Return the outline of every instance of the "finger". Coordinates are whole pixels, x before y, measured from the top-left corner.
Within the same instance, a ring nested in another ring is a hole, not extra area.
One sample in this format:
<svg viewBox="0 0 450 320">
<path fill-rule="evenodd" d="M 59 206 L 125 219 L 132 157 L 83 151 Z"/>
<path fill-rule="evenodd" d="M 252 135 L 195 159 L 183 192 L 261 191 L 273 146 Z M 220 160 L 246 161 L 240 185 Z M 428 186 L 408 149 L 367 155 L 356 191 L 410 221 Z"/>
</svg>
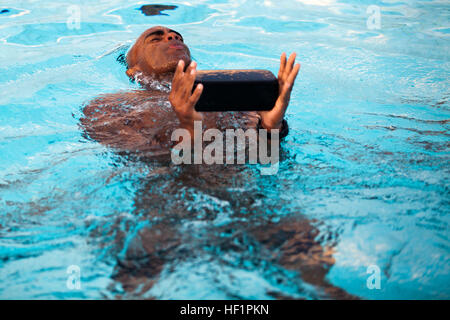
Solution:
<svg viewBox="0 0 450 320">
<path fill-rule="evenodd" d="M 191 95 L 193 86 L 195 81 L 196 75 L 196 63 L 194 64 L 189 66 L 187 71 L 189 71 L 185 74 L 185 78 L 183 82 L 184 92 L 186 96 L 185 97 L 186 99 L 190 97 Z"/>
<path fill-rule="evenodd" d="M 280 58 L 280 67 L 278 75 L 278 78 L 282 77 L 282 75 L 283 75 L 286 64 L 286 54 L 287 53 L 283 52 Z"/>
<path fill-rule="evenodd" d="M 202 84 L 198 84 L 195 89 L 193 93 L 190 97 L 188 101 L 190 106 L 193 107 L 195 106 L 199 99 L 201 95 L 203 90 L 203 86 Z"/>
<path fill-rule="evenodd" d="M 187 68 L 185 72 L 185 74 L 189 74 L 193 71 L 192 70 L 196 69 L 197 63 L 194 61 L 192 61 Z"/>
<path fill-rule="evenodd" d="M 300 64 L 298 63 L 297 63 L 294 68 L 293 68 L 286 81 L 286 82 L 285 86 L 290 90 L 291 90 L 294 84 L 296 78 L 299 72 L 300 68 Z"/>
<path fill-rule="evenodd" d="M 193 69 L 192 70 L 192 65 L 190 64 L 183 73 L 183 75 L 180 79 L 177 87 L 178 95 L 182 100 L 187 101 L 191 94 L 192 88 L 192 84 L 189 88 L 189 79 L 191 75 L 190 74 Z"/>
<path fill-rule="evenodd" d="M 174 76 L 172 82 L 172 87 L 176 87 L 179 83 L 183 75 L 184 66 L 184 62 L 183 60 L 179 60 Z"/>
<path fill-rule="evenodd" d="M 296 57 L 296 53 L 295 52 L 291 54 L 287 62 L 284 72 L 284 76 L 287 77 L 288 77 L 292 70 L 293 66 L 295 62 Z"/>
</svg>

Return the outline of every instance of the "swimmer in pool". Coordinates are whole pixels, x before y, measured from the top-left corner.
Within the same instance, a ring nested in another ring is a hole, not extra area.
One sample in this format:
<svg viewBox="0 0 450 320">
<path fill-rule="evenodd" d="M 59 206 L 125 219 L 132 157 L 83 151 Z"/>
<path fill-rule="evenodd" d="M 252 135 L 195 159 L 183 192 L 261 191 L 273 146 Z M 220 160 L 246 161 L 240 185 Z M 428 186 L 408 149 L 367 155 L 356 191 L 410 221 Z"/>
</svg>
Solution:
<svg viewBox="0 0 450 320">
<path fill-rule="evenodd" d="M 143 90 L 103 95 L 93 100 L 83 109 L 84 115 L 81 121 L 85 131 L 91 138 L 116 149 L 131 151 L 161 151 L 171 146 L 171 134 L 177 128 L 187 129 L 193 138 L 194 120 L 202 120 L 207 128 L 225 129 L 231 125 L 246 128 L 259 126 L 268 130 L 279 129 L 281 137 L 287 134 L 287 122 L 283 121 L 294 83 L 300 68 L 300 64 L 295 64 L 296 53 L 291 54 L 288 60 L 284 52 L 281 56 L 278 76 L 279 88 L 279 96 L 272 110 L 260 112 L 234 112 L 220 113 L 214 112 L 202 113 L 195 111 L 195 105 L 201 96 L 203 88 L 199 83 L 192 94 L 197 64 L 191 60 L 190 52 L 181 35 L 176 31 L 160 26 L 155 26 L 143 32 L 128 53 L 126 59 L 128 67 L 126 74 L 143 86 Z M 155 89 L 154 83 L 160 83 L 160 90 Z M 169 109 L 165 101 L 170 103 Z"/>
<path fill-rule="evenodd" d="M 273 110 L 263 112 L 216 112 L 198 113 L 194 107 L 202 92 L 202 86 L 198 85 L 192 93 L 196 71 L 196 63 L 191 61 L 190 52 L 179 32 L 158 26 L 146 30 L 137 40 L 127 55 L 127 75 L 142 86 L 142 90 L 104 95 L 93 100 L 83 109 L 84 117 L 80 120 L 87 135 L 92 139 L 117 150 L 142 152 L 149 151 L 151 155 L 169 150 L 172 130 L 183 127 L 192 133 L 194 120 L 202 120 L 207 126 L 224 130 L 228 127 L 255 128 L 259 125 L 267 130 L 278 129 L 287 132 L 287 125 L 283 119 L 290 100 L 290 95 L 301 65 L 295 63 L 295 52 L 287 59 L 285 53 L 281 55 L 278 77 L 280 93 Z M 114 271 L 113 279 L 120 282 L 125 291 L 132 296 L 140 297 L 154 285 L 166 265 L 173 263 L 186 256 L 186 246 L 196 247 L 197 238 L 187 232 L 182 232 L 183 222 L 195 219 L 196 208 L 189 208 L 189 203 L 173 200 L 181 186 L 189 187 L 231 203 L 233 213 L 239 215 L 241 211 L 252 212 L 259 196 L 250 192 L 244 196 L 240 193 L 233 195 L 229 185 L 244 184 L 252 180 L 251 171 L 235 166 L 210 165 L 197 167 L 177 175 L 170 174 L 170 168 L 155 170 L 140 183 L 134 201 L 134 212 L 136 216 L 152 222 L 148 228 L 141 228 L 126 247 L 125 256 L 119 259 Z M 240 219 L 216 230 L 206 239 L 214 241 L 214 245 L 228 247 L 228 241 L 214 236 L 216 231 L 220 234 L 228 229 L 235 230 L 235 237 L 246 235 L 253 241 L 260 244 L 261 252 L 256 253 L 258 259 L 279 265 L 287 270 L 300 271 L 303 281 L 321 289 L 318 297 L 329 297 L 339 299 L 350 299 L 355 298 L 343 290 L 332 285 L 326 279 L 327 272 L 334 265 L 333 248 L 328 248 L 315 241 L 318 231 L 308 220 L 296 214 L 297 218 L 285 218 L 276 223 L 267 223 L 261 214 L 255 214 L 253 223 L 242 224 Z M 113 246 L 118 246 L 117 251 L 121 252 L 124 241 L 119 233 Z M 276 298 L 291 298 L 278 293 L 268 293 Z M 216 212 L 204 219 L 213 221 Z"/>
</svg>

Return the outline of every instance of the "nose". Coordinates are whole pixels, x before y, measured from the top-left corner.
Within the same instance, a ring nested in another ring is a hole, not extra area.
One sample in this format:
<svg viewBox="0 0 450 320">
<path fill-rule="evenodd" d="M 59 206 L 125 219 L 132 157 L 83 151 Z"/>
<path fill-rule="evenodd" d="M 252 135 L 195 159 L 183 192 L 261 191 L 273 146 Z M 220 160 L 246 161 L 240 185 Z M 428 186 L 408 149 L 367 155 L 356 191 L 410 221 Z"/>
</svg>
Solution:
<svg viewBox="0 0 450 320">
<path fill-rule="evenodd" d="M 173 32 L 168 32 L 170 33 L 167 33 L 166 37 L 168 41 L 174 40 L 181 41 L 182 41 L 180 36 L 177 34 Z"/>
</svg>

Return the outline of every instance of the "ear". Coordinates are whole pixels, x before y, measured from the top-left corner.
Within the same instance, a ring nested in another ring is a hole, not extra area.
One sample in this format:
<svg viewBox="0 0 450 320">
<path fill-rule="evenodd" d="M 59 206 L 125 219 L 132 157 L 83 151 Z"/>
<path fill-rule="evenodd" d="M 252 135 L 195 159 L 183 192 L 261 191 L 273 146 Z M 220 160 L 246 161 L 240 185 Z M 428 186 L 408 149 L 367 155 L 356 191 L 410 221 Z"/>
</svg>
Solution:
<svg viewBox="0 0 450 320">
<path fill-rule="evenodd" d="M 137 72 L 140 72 L 141 70 L 138 65 L 137 65 L 133 67 L 128 69 L 126 72 L 127 76 L 131 79 L 133 80 Z"/>
</svg>

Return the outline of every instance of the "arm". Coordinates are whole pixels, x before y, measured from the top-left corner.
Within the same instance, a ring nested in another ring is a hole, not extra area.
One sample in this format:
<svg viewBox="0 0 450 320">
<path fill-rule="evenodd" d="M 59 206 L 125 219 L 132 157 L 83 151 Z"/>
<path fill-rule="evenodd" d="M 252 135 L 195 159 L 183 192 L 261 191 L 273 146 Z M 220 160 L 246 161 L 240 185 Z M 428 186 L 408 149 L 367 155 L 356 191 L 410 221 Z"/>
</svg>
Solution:
<svg viewBox="0 0 450 320">
<path fill-rule="evenodd" d="M 163 110 L 158 107 L 158 97 L 154 92 L 136 91 L 127 92 L 103 95 L 91 101 L 83 110 L 84 116 L 80 119 L 80 123 L 86 136 L 103 144 L 118 149 L 132 151 L 149 149 L 161 144 L 160 137 L 165 129 L 160 127 L 168 126 L 174 119 L 166 118 Z M 148 108 L 133 108 L 137 105 L 145 105 L 149 104 Z M 161 121 L 164 116 L 165 122 Z M 155 124 L 160 124 L 156 128 Z"/>
<path fill-rule="evenodd" d="M 183 71 L 185 67 L 184 61 L 180 60 L 175 73 L 172 83 L 172 90 L 170 94 L 169 99 L 182 127 L 188 130 L 193 138 L 194 120 L 203 120 L 203 115 L 195 110 L 195 105 L 199 99 L 203 90 L 203 86 L 199 83 L 192 94 L 192 90 L 196 75 L 196 63 L 192 62 L 187 68 L 185 72 Z M 269 111 L 259 112 L 260 119 L 257 127 L 263 128 L 269 131 L 272 129 L 280 129 L 280 138 L 284 137 L 288 131 L 288 126 L 286 120 L 284 120 L 284 115 L 290 100 L 290 96 L 293 86 L 295 80 L 300 68 L 300 64 L 294 65 L 296 55 L 295 53 L 290 56 L 288 61 L 286 61 L 286 54 L 283 53 L 280 60 L 280 69 L 278 75 L 278 79 L 280 91 L 279 96 L 273 109 Z"/>
</svg>

